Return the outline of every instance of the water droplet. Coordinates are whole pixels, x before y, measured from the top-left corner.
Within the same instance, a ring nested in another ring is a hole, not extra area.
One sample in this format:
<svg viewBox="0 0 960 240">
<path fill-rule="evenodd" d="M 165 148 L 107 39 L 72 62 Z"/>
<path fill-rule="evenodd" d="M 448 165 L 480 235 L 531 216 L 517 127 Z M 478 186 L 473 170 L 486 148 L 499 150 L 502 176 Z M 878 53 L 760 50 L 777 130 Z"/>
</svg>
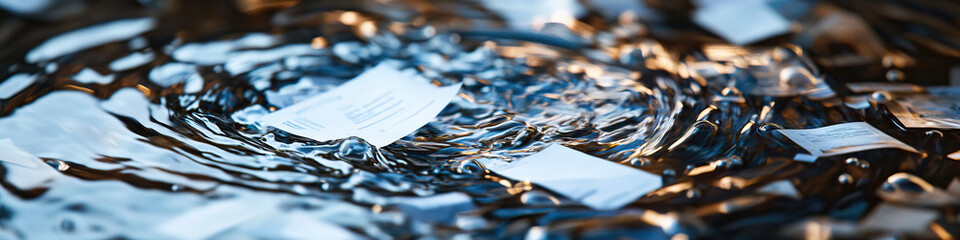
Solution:
<svg viewBox="0 0 960 240">
<path fill-rule="evenodd" d="M 67 219 L 62 219 L 59 224 L 59 228 L 64 232 L 71 233 L 69 232 L 74 232 L 76 229 L 76 225 L 73 220 Z"/>
<path fill-rule="evenodd" d="M 842 184 L 851 184 L 853 181 L 853 177 L 850 175 L 846 173 L 842 174 L 838 177 L 838 182 Z"/>
<path fill-rule="evenodd" d="M 634 158 L 629 161 L 629 162 L 632 166 L 641 167 L 645 167 L 650 165 L 651 163 L 651 161 L 649 159 L 640 157 L 638 158 Z"/>
<path fill-rule="evenodd" d="M 456 173 L 460 174 L 469 175 L 478 175 L 482 173 L 482 169 L 476 161 L 472 160 L 461 160 L 456 166 L 456 170 L 455 168 Z"/>
<path fill-rule="evenodd" d="M 550 194 L 546 192 L 538 190 L 532 190 L 534 191 L 529 191 L 522 194 L 520 198 L 521 202 L 526 205 L 537 206 L 555 206 L 560 205 L 560 201 L 556 198 Z"/>
<path fill-rule="evenodd" d="M 739 89 L 738 89 L 734 87 L 725 87 L 721 92 L 722 95 L 727 96 L 742 96 L 742 94 Z"/>
<path fill-rule="evenodd" d="M 871 94 L 871 100 L 872 100 L 878 103 L 885 103 L 893 99 L 892 95 L 889 93 L 885 91 L 876 91 Z"/>
<path fill-rule="evenodd" d="M 757 128 L 758 134 L 762 135 L 763 136 L 772 136 L 773 131 L 778 130 L 783 128 L 779 124 L 773 123 L 763 123 Z"/>
<path fill-rule="evenodd" d="M 63 172 L 69 170 L 70 166 L 66 162 L 59 160 L 57 160 L 57 170 Z"/>
<path fill-rule="evenodd" d="M 905 75 L 901 70 L 895 69 L 891 69 L 886 72 L 885 76 L 887 80 L 893 82 L 897 82 L 905 80 Z"/>
<path fill-rule="evenodd" d="M 690 188 L 692 189 L 688 189 L 685 194 L 687 198 L 696 198 L 700 196 L 701 196 L 701 192 L 699 189 L 695 188 Z"/>
</svg>

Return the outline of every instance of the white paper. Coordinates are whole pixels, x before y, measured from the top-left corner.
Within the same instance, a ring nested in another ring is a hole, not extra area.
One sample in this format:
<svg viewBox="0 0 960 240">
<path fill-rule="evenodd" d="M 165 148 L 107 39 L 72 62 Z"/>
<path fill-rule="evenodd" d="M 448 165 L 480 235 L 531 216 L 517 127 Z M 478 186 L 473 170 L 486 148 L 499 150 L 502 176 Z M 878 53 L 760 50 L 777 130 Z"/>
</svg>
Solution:
<svg viewBox="0 0 960 240">
<path fill-rule="evenodd" d="M 815 163 L 818 158 L 819 157 L 815 156 L 809 154 L 799 153 L 797 154 L 796 154 L 793 160 L 802 162 Z"/>
<path fill-rule="evenodd" d="M 778 180 L 780 181 L 773 182 L 757 190 L 757 192 L 770 194 L 788 197 L 796 199 L 800 199 L 801 195 L 795 187 L 793 183 L 788 180 Z"/>
<path fill-rule="evenodd" d="M 791 29 L 791 23 L 770 7 L 764 3 L 753 3 L 751 4 L 725 4 L 696 9 L 694 13 L 693 19 L 695 23 L 725 39 L 733 44 L 740 45 L 744 45 L 771 37 L 789 32 Z"/>
<path fill-rule="evenodd" d="M 218 233 L 255 218 L 266 214 L 275 210 L 276 206 L 276 199 L 261 197 L 242 197 L 233 199 L 221 200 L 193 209 L 189 210 L 182 214 L 167 221 L 156 228 L 157 232 L 179 239 L 208 239 Z"/>
<path fill-rule="evenodd" d="M 652 191 L 660 188 L 662 184 L 660 176 L 649 173 L 592 156 L 558 144 L 554 144 L 535 154 L 514 162 L 507 163 L 497 159 L 480 160 L 486 168 L 503 176 L 518 180 L 527 180 L 579 202 L 594 209 L 607 210 L 617 209 Z"/>
<path fill-rule="evenodd" d="M 294 134 L 322 141 L 339 139 L 354 136 L 360 137 L 378 147 L 386 146 L 418 129 L 435 118 L 438 113 L 455 97 L 459 90 L 460 84 L 444 87 L 436 87 L 422 80 L 404 74 L 386 64 L 380 64 L 337 88 L 267 115 L 260 119 L 260 124 L 272 126 Z"/>
<path fill-rule="evenodd" d="M 957 106 L 960 101 L 960 96 L 955 95 L 960 92 L 956 90 L 937 94 L 932 93 L 929 95 L 921 94 L 899 97 L 894 102 L 887 105 L 890 110 L 905 127 L 910 128 L 927 128 L 950 129 L 960 129 L 960 110 L 957 110 Z"/>
<path fill-rule="evenodd" d="M 794 129 L 776 130 L 784 135 L 809 152 L 812 156 L 831 156 L 867 150 L 885 148 L 896 148 L 914 152 L 918 152 L 914 148 L 892 137 L 864 122 L 852 122 L 811 129 Z"/>
<path fill-rule="evenodd" d="M 7 171 L 6 179 L 13 185 L 21 189 L 31 189 L 42 186 L 46 183 L 62 175 L 61 173 L 48 165 L 41 159 L 36 156 L 25 151 L 16 146 L 11 139 L 0 139 L 0 159 Z"/>
</svg>

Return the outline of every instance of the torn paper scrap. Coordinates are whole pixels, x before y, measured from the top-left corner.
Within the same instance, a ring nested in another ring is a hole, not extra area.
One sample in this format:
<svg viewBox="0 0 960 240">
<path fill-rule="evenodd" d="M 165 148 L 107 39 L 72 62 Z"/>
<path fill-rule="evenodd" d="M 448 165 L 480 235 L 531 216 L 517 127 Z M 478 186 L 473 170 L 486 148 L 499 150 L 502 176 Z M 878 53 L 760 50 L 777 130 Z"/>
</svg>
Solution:
<svg viewBox="0 0 960 240">
<path fill-rule="evenodd" d="M 480 160 L 486 168 L 500 175 L 517 180 L 532 182 L 595 209 L 606 210 L 617 209 L 626 205 L 638 198 L 661 187 L 662 181 L 660 176 L 598 158 L 558 144 L 553 144 L 537 153 L 514 162 L 505 163 L 497 159 L 488 159 Z"/>
<path fill-rule="evenodd" d="M 339 139 L 354 136 L 362 138 L 374 145 L 380 147 L 388 145 L 427 124 L 455 97 L 460 88 L 460 84 L 443 87 L 436 87 L 423 80 L 405 74 L 385 64 L 380 64 L 337 88 L 267 115 L 260 119 L 261 124 L 275 127 L 290 133 L 322 141 Z"/>
<path fill-rule="evenodd" d="M 888 135 L 865 122 L 852 122 L 839 124 L 813 129 L 792 129 L 776 130 L 780 133 L 784 135 L 809 152 L 812 156 L 831 156 L 867 150 L 885 148 L 896 148 L 914 152 L 918 152 L 914 148 Z"/>
<path fill-rule="evenodd" d="M 797 199 L 801 199 L 801 195 L 795 187 L 793 183 L 788 180 L 779 180 L 766 185 L 757 190 L 758 193 L 763 193 L 781 196 Z"/>
<path fill-rule="evenodd" d="M 15 145 L 11 139 L 0 139 L 0 160 L 7 172 L 6 180 L 19 189 L 31 189 L 40 187 L 58 177 L 63 176 L 60 172 L 45 163 L 40 158 L 21 149 Z"/>
<path fill-rule="evenodd" d="M 791 29 L 791 23 L 786 19 L 765 3 L 759 2 L 746 4 L 723 4 L 701 8 L 697 9 L 693 14 L 693 19 L 695 23 L 725 39 L 729 42 L 736 45 L 745 45 L 789 32 Z"/>
<path fill-rule="evenodd" d="M 797 153 L 793 159 L 793 160 L 802 162 L 813 163 L 818 159 L 818 157 L 813 155 L 802 153 Z"/>
</svg>

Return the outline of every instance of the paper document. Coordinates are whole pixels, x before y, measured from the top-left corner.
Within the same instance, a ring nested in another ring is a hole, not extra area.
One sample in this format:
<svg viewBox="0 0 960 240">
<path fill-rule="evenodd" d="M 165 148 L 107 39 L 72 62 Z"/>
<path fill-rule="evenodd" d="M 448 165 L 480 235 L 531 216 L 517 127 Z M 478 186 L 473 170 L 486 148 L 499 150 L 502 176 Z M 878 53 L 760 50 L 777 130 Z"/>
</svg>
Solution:
<svg viewBox="0 0 960 240">
<path fill-rule="evenodd" d="M 354 136 L 359 137 L 378 147 L 386 146 L 416 130 L 432 120 L 457 95 L 461 84 L 443 87 L 436 87 L 423 80 L 405 74 L 385 64 L 379 64 L 356 78 L 334 89 L 267 115 L 260 119 L 261 124 L 275 127 L 290 133 L 322 141 L 339 139 Z"/>
<path fill-rule="evenodd" d="M 898 96 L 894 102 L 887 104 L 890 110 L 905 127 L 912 128 L 960 129 L 960 95 L 960 88 L 930 88 L 931 94 L 918 94 L 902 96 Z"/>
<path fill-rule="evenodd" d="M 517 180 L 526 180 L 558 193 L 592 208 L 603 210 L 617 209 L 652 191 L 660 188 L 663 182 L 659 176 L 592 156 L 558 144 L 552 144 L 540 152 L 517 161 L 508 163 L 497 159 L 486 159 L 481 161 L 486 168 L 503 176 Z"/>
<path fill-rule="evenodd" d="M 864 122 L 852 122 L 839 124 L 813 129 L 794 129 L 776 130 L 784 135 L 809 152 L 812 156 L 831 156 L 867 150 L 885 148 L 896 148 L 914 152 L 918 152 L 914 148 L 892 137 Z"/>
<path fill-rule="evenodd" d="M 693 19 L 695 23 L 736 45 L 744 45 L 769 38 L 778 35 L 788 33 L 791 29 L 791 23 L 768 5 L 761 2 L 760 3 L 738 4 L 725 4 L 697 9 L 694 13 Z"/>
</svg>

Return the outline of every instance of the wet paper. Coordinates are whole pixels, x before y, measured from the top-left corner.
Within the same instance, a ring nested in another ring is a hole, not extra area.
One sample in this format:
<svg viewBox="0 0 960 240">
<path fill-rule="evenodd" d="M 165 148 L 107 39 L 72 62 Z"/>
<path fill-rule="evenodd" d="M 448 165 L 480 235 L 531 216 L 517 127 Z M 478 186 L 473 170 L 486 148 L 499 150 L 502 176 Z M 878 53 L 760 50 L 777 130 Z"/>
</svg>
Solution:
<svg viewBox="0 0 960 240">
<path fill-rule="evenodd" d="M 742 4 L 720 4 L 699 9 L 694 12 L 693 21 L 702 27 L 707 29 L 725 39 L 731 43 L 738 45 L 745 45 L 789 32 L 791 28 L 790 22 L 770 7 L 764 3 L 746 3 Z"/>
<path fill-rule="evenodd" d="M 604 210 L 618 209 L 630 203 L 649 192 L 660 188 L 662 184 L 660 176 L 598 158 L 558 144 L 553 144 L 535 154 L 514 162 L 507 163 L 494 159 L 488 159 L 481 161 L 486 168 L 500 175 L 517 180 L 532 182 L 595 209 Z"/>
<path fill-rule="evenodd" d="M 275 112 L 260 119 L 261 124 L 275 127 L 294 134 L 322 141 L 339 139 L 354 136 L 362 138 L 374 145 L 380 147 L 388 145 L 414 131 L 432 120 L 453 98 L 459 90 L 460 85 L 441 87 L 435 87 L 423 80 L 415 78 L 400 72 L 385 64 L 380 64 L 337 88 Z"/>
<path fill-rule="evenodd" d="M 800 129 L 776 130 L 787 137 L 806 150 L 812 155 L 818 157 L 839 155 L 849 153 L 867 150 L 885 148 L 896 148 L 914 152 L 918 152 L 914 148 L 892 137 L 870 125 L 864 122 L 852 122 L 839 124 L 813 129 Z"/>
<path fill-rule="evenodd" d="M 920 94 L 901 96 L 888 106 L 891 111 L 904 126 L 910 128 L 960 129 L 960 94 L 960 88 L 945 88 L 937 89 L 933 88 L 931 94 Z"/>
</svg>

